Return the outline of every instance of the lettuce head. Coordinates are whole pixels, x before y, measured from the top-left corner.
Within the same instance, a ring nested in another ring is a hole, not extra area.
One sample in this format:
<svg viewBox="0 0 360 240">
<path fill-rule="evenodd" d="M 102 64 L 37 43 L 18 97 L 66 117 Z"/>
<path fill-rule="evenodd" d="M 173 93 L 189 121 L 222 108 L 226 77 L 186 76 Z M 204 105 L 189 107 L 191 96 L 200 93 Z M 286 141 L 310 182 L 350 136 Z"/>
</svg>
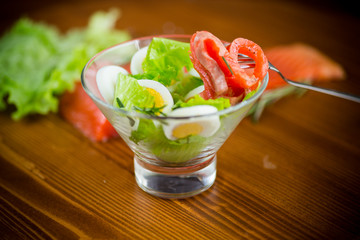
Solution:
<svg viewBox="0 0 360 240">
<path fill-rule="evenodd" d="M 119 10 L 111 10 L 108 12 L 97 12 L 92 15 L 86 28 L 82 29 L 72 29 L 64 35 L 54 27 L 43 23 L 33 21 L 27 18 L 20 18 L 0 39 L 0 110 L 5 110 L 11 105 L 15 106 L 15 110 L 12 114 L 12 118 L 16 120 L 20 119 L 29 114 L 46 114 L 50 112 L 56 112 L 58 107 L 58 97 L 66 90 L 70 90 L 74 87 L 74 83 L 80 79 L 81 70 L 89 59 L 96 53 L 105 48 L 126 40 L 131 39 L 127 32 L 113 29 L 115 22 L 119 15 Z"/>
</svg>

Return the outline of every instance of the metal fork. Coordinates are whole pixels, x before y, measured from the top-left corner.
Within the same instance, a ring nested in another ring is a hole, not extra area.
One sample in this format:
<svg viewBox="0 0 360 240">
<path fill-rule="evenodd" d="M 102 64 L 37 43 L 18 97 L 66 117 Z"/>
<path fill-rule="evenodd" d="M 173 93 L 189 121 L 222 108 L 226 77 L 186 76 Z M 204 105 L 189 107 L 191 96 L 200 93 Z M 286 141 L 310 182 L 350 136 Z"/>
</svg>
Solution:
<svg viewBox="0 0 360 240">
<path fill-rule="evenodd" d="M 284 81 L 291 85 L 301 88 L 303 88 L 319 92 L 338 97 L 352 101 L 359 103 L 360 103 L 360 97 L 352 94 L 342 92 L 335 90 L 324 88 L 319 87 L 304 83 L 298 82 L 288 79 L 273 65 L 269 62 L 269 69 L 274 71 L 278 73 Z M 255 67 L 255 63 L 252 59 L 247 56 L 242 54 L 238 54 L 238 61 L 242 68 L 253 68 Z"/>
</svg>

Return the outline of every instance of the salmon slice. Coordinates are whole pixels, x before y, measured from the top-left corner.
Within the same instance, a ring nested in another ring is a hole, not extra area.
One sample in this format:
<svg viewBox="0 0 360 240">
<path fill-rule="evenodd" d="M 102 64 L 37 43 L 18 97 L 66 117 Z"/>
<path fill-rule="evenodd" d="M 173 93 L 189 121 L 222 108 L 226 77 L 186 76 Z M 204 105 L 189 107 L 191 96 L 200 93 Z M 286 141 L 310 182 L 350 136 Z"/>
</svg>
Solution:
<svg viewBox="0 0 360 240">
<path fill-rule="evenodd" d="M 73 92 L 68 92 L 64 93 L 60 99 L 59 110 L 60 115 L 67 121 L 70 123 L 92 141 L 101 141 L 103 142 L 108 140 L 111 138 L 118 136 L 116 131 L 86 93 L 82 87 L 80 82 L 76 82 L 75 88 Z"/>
<path fill-rule="evenodd" d="M 296 81 L 320 82 L 334 80 L 341 80 L 345 79 L 345 72 L 342 66 L 331 59 L 318 50 L 311 46 L 301 43 L 296 43 L 288 45 L 282 45 L 269 48 L 265 50 L 265 54 L 269 61 L 287 78 Z M 275 71 L 269 71 L 269 83 L 267 89 L 272 89 L 281 87 L 287 84 Z"/>
</svg>

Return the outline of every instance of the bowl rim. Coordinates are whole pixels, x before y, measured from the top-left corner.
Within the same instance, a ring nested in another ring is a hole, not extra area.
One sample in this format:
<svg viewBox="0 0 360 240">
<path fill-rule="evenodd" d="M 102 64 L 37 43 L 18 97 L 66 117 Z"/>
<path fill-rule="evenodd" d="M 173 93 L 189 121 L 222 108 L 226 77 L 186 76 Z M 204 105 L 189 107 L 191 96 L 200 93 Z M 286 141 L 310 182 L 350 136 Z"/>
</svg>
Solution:
<svg viewBox="0 0 360 240">
<path fill-rule="evenodd" d="M 105 49 L 99 52 L 92 57 L 86 64 L 83 68 L 81 74 L 81 82 L 82 86 L 85 91 L 95 103 L 97 103 L 118 113 L 131 117 L 143 118 L 155 120 L 166 120 L 170 119 L 179 120 L 187 119 L 200 118 L 214 116 L 220 116 L 232 113 L 250 104 L 258 99 L 265 90 L 267 86 L 269 78 L 269 73 L 261 80 L 261 84 L 257 91 L 248 99 L 244 100 L 239 103 L 224 109 L 213 113 L 193 115 L 191 116 L 164 116 L 160 115 L 158 116 L 150 115 L 142 113 L 135 111 L 129 111 L 119 108 L 115 107 L 99 98 L 87 87 L 85 80 L 85 72 L 88 68 L 91 63 L 98 57 L 103 54 L 113 49 L 133 42 L 145 40 L 149 40 L 155 38 L 165 38 L 174 39 L 179 38 L 190 39 L 192 35 L 182 34 L 169 34 L 165 35 L 157 35 L 147 36 L 135 38 L 116 44 Z M 222 42 L 227 43 L 226 40 Z"/>
</svg>

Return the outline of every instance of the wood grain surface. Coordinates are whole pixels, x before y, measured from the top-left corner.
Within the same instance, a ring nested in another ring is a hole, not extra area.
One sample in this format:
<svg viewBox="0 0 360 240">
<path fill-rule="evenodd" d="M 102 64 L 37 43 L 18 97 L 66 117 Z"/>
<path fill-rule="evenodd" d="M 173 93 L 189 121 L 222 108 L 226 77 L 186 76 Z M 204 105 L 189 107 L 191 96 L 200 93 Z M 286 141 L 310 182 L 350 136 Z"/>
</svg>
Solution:
<svg viewBox="0 0 360 240">
<path fill-rule="evenodd" d="M 93 143 L 56 114 L 30 117 L 17 122 L 10 119 L 10 111 L 0 112 L 0 239 L 360 239 L 360 104 L 313 92 L 307 92 L 302 98 L 287 97 L 267 108 L 259 122 L 254 124 L 248 117 L 240 124 L 218 153 L 218 172 L 216 182 L 209 190 L 197 196 L 182 200 L 167 200 L 154 197 L 144 192 L 137 186 L 134 178 L 132 153 L 121 139 L 114 139 L 105 143 Z M 46 1 L 8 2 L 2 10 L 0 28 L 2 34 L 20 17 L 26 15 L 33 19 L 55 25 L 64 32 L 72 28 L 85 26 L 90 15 L 96 11 L 116 7 L 121 9 L 122 14 L 116 28 L 128 30 L 133 37 L 165 33 L 182 33 L 191 34 L 198 30 L 208 30 L 228 42 L 237 37 L 248 38 L 258 43 L 264 48 L 286 43 L 303 42 L 316 47 L 344 66 L 347 74 L 347 81 L 330 83 L 322 85 L 360 95 L 359 46 L 360 18 L 350 5 L 339 5 L 335 2 L 285 1 L 229 1 L 199 0 L 165 1 Z"/>
</svg>

